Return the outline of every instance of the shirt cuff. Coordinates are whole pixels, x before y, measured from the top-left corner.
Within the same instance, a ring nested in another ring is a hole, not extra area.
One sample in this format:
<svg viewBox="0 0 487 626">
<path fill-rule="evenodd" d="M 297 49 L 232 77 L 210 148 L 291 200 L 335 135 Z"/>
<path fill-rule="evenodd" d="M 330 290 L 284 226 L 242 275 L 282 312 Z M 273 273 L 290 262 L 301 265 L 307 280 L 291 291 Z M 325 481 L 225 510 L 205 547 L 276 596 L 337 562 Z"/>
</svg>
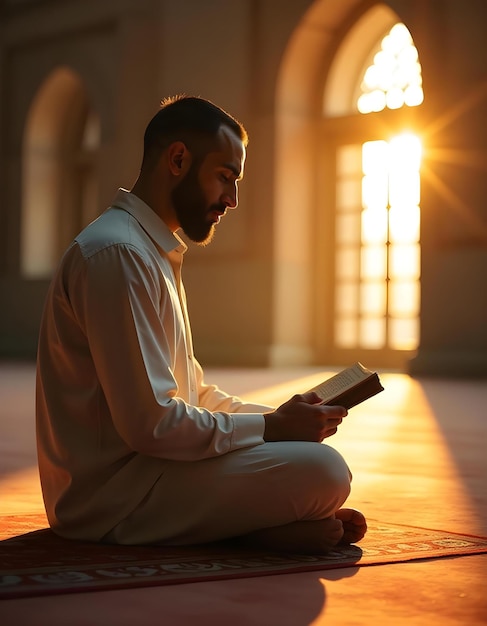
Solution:
<svg viewBox="0 0 487 626">
<path fill-rule="evenodd" d="M 264 440 L 265 420 L 263 414 L 251 413 L 233 413 L 232 418 L 234 426 L 231 447 L 232 450 L 264 444 Z"/>
</svg>

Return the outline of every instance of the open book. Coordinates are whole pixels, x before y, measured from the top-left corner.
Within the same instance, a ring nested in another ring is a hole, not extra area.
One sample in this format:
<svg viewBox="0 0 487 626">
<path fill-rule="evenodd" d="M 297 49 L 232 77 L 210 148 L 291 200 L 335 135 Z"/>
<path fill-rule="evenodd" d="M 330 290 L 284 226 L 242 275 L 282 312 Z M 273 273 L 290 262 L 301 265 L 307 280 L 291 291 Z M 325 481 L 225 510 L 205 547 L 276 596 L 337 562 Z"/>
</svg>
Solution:
<svg viewBox="0 0 487 626">
<path fill-rule="evenodd" d="M 378 374 L 364 367 L 361 363 L 357 362 L 355 364 L 343 370 L 309 391 L 313 391 L 319 395 L 322 400 L 323 404 L 343 406 L 348 409 L 379 393 L 384 389 L 380 382 Z"/>
</svg>

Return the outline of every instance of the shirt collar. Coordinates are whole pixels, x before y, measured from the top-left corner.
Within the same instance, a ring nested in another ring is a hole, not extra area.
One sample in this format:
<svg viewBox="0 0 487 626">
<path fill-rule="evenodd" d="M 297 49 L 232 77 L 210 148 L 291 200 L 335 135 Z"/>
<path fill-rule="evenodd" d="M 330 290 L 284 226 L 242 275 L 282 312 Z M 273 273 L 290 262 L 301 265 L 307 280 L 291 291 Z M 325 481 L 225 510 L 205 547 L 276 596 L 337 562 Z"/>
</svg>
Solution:
<svg viewBox="0 0 487 626">
<path fill-rule="evenodd" d="M 112 205 L 128 212 L 138 221 L 141 226 L 163 251 L 169 254 L 174 249 L 183 254 L 187 249 L 187 247 L 180 237 L 171 231 L 164 222 L 148 205 L 135 195 L 126 189 L 120 188 L 116 195 Z"/>
</svg>

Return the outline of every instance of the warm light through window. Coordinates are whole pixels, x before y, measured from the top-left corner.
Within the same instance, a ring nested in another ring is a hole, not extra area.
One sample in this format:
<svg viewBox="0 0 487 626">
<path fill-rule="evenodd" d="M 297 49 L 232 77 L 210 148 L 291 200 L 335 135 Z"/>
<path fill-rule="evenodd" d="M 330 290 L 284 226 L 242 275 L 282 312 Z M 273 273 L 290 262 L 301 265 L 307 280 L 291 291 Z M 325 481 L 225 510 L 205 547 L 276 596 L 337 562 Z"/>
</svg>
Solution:
<svg viewBox="0 0 487 626">
<path fill-rule="evenodd" d="M 418 336 L 420 257 L 420 180 L 419 173 L 421 150 L 419 138 L 411 134 L 401 134 L 388 141 L 380 140 L 353 146 L 344 146 L 337 161 L 343 165 L 343 172 L 339 172 L 338 185 L 340 189 L 348 189 L 349 193 L 337 198 L 336 251 L 336 313 L 335 340 L 341 348 L 385 349 L 407 350 L 417 348 Z M 357 165 L 357 154 L 361 154 L 361 166 Z M 361 179 L 361 192 L 354 182 Z"/>
<path fill-rule="evenodd" d="M 373 64 L 368 67 L 364 75 L 361 87 L 362 93 L 357 102 L 358 110 L 362 113 L 378 112 L 385 108 L 398 109 L 404 106 L 419 106 L 423 101 L 421 67 L 418 61 L 418 53 L 407 27 L 401 23 L 397 23 L 382 40 L 380 50 L 375 54 Z"/>
<path fill-rule="evenodd" d="M 335 308 L 334 343 L 338 349 L 395 351 L 416 349 L 419 341 L 420 285 L 420 169 L 422 149 L 420 138 L 411 132 L 398 132 L 394 137 L 377 137 L 373 141 L 338 146 L 336 157 L 337 181 L 336 185 L 335 260 Z M 395 109 L 418 106 L 423 102 L 422 79 L 418 53 L 408 29 L 403 23 L 396 23 L 377 45 L 373 59 L 364 72 L 356 89 L 361 95 L 355 103 L 361 113 L 379 112 L 386 108 Z"/>
</svg>

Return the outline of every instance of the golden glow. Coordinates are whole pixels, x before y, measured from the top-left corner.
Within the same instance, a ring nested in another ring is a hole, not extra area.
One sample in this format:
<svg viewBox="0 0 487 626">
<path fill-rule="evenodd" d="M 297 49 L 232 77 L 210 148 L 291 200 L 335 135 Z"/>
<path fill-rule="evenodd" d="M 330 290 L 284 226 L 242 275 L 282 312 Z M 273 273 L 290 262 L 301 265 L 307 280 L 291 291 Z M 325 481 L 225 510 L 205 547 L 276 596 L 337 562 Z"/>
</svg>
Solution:
<svg viewBox="0 0 487 626">
<path fill-rule="evenodd" d="M 474 211 L 465 200 L 449 186 L 448 181 L 438 175 L 432 166 L 436 163 L 454 164 L 464 168 L 477 169 L 487 173 L 487 167 L 484 153 L 479 150 L 471 150 L 444 148 L 435 148 L 435 135 L 444 134 L 446 129 L 462 116 L 468 116 L 469 112 L 487 98 L 487 81 L 483 81 L 451 106 L 424 128 L 422 133 L 428 146 L 425 161 L 422 165 L 422 175 L 442 199 L 445 213 L 454 213 L 459 227 L 468 231 L 470 236 L 483 245 L 487 244 L 487 226 L 481 216 Z"/>
<path fill-rule="evenodd" d="M 376 172 L 368 174 L 363 178 L 362 185 L 362 201 L 364 208 L 368 208 L 372 211 L 375 209 L 381 210 L 380 209 L 387 206 L 388 196 L 388 177 L 387 172 L 378 170 Z"/>
<path fill-rule="evenodd" d="M 338 171 L 337 192 L 336 248 L 335 341 L 340 348 L 347 348 L 411 350 L 416 348 L 419 340 L 420 274 L 420 185 L 421 143 L 418 137 L 410 133 L 404 133 L 394 137 L 388 142 L 384 140 L 366 142 L 361 146 L 345 146 L 343 152 L 339 148 L 337 162 L 343 169 Z M 362 200 L 356 198 L 356 182 L 362 178 Z M 344 189 L 354 189 L 353 196 L 342 193 Z M 360 150 L 362 156 L 360 169 L 357 164 L 357 156 Z"/>
<path fill-rule="evenodd" d="M 406 318 L 404 319 L 398 318 L 390 320 L 390 346 L 394 349 L 401 350 L 414 349 L 417 345 L 418 327 L 419 321 L 415 318 Z"/>
<path fill-rule="evenodd" d="M 419 241 L 420 223 L 420 211 L 419 206 L 411 205 L 407 211 L 402 210 L 401 206 L 392 206 L 389 210 L 389 241 L 396 243 L 402 243 L 415 242 Z"/>
<path fill-rule="evenodd" d="M 351 314 L 356 315 L 359 309 L 358 300 L 358 285 L 355 283 L 343 283 L 345 284 L 338 285 L 336 295 L 336 307 L 339 312 L 343 314 Z"/>
<path fill-rule="evenodd" d="M 357 150 L 355 145 L 342 146 L 337 156 L 337 167 L 343 176 L 353 175 L 362 169 L 362 160 L 360 150 Z"/>
<path fill-rule="evenodd" d="M 360 291 L 361 293 L 361 301 L 360 305 L 361 313 L 365 316 L 381 317 L 385 315 L 386 309 L 386 292 L 383 282 L 369 282 L 371 281 L 362 283 Z"/>
<path fill-rule="evenodd" d="M 358 344 L 358 330 L 356 320 L 356 316 L 348 316 L 350 317 L 341 316 L 336 320 L 335 327 L 335 343 L 342 348 L 347 348 L 351 349 L 356 347 Z"/>
<path fill-rule="evenodd" d="M 364 174 L 367 175 L 381 171 L 387 171 L 388 155 L 389 150 L 387 141 L 379 140 L 367 142 L 362 146 L 362 158 L 361 167 Z"/>
<path fill-rule="evenodd" d="M 483 381 L 466 386 L 447 382 L 420 382 L 404 374 L 380 373 L 385 391 L 354 408 L 340 426 L 337 434 L 325 441 L 338 449 L 354 470 L 353 502 L 372 519 L 380 519 L 387 505 L 395 515 L 391 522 L 407 522 L 401 509 L 415 503 L 414 524 L 426 527 L 439 527 L 432 523 L 431 511 L 438 510 L 437 521 L 443 520 L 444 511 L 452 511 L 449 530 L 465 533 L 464 520 L 469 519 L 469 532 L 480 535 L 485 533 L 482 515 L 473 498 L 482 496 L 483 491 L 477 491 L 470 497 L 468 474 L 473 460 L 465 455 L 454 456 L 456 412 L 458 406 L 468 405 L 469 424 L 484 424 L 487 389 Z M 16 516 L 19 523 L 3 524 L 6 531 L 0 539 L 26 532 L 22 525 L 22 516 L 34 514 L 39 525 L 47 525 L 35 457 L 35 439 L 23 436 L 32 429 L 21 426 L 31 423 L 32 381 L 31 375 L 24 378 L 17 373 L 11 378 L 3 368 L 0 377 L 0 395 L 4 400 L 0 414 L 0 437 L 4 450 L 8 450 L 26 466 L 16 471 L 4 471 L 0 478 L 1 514 Z M 295 394 L 311 388 L 337 372 L 313 368 L 292 369 L 212 368 L 205 370 L 206 380 L 243 397 L 248 402 L 278 406 Z M 326 574 L 324 582 L 328 592 L 321 611 L 319 604 L 312 604 L 314 613 L 310 616 L 309 605 L 302 623 L 324 626 L 340 622 L 341 607 L 330 601 L 330 596 L 337 593 L 336 584 Z M 390 492 L 395 501 L 384 503 L 383 495 Z M 15 406 L 16 419 L 12 421 L 12 406 Z M 463 441 L 462 452 L 468 449 Z M 9 384 L 14 391 L 8 395 Z M 320 599 L 311 594 L 312 601 Z M 15 402 L 5 401 L 10 396 Z M 314 595 L 318 591 L 311 586 Z M 357 570 L 350 568 L 352 574 Z"/>
<path fill-rule="evenodd" d="M 372 245 L 361 248 L 361 274 L 363 278 L 370 279 L 380 279 L 385 280 L 387 277 L 387 248 L 382 245 Z"/>
<path fill-rule="evenodd" d="M 358 111 L 365 114 L 380 111 L 385 108 L 398 109 L 405 105 L 411 107 L 420 105 L 423 101 L 421 67 L 418 61 L 418 53 L 411 36 L 405 25 L 397 22 L 382 40 L 380 49 L 374 56 L 373 63 L 365 71 L 361 87 L 362 91 L 357 103 Z"/>
<path fill-rule="evenodd" d="M 483 244 L 487 244 L 487 226 L 480 216 L 473 211 L 466 201 L 451 189 L 448 184 L 426 165 L 423 169 L 423 175 L 427 178 L 429 183 L 443 199 L 447 208 L 454 211 L 459 221 L 459 223 L 470 229 L 470 232 L 475 234 L 475 239 Z M 438 151 L 437 160 L 442 162 L 441 151 Z"/>
<path fill-rule="evenodd" d="M 337 250 L 336 257 L 336 275 L 339 280 L 344 279 L 356 279 L 360 268 L 360 250 L 356 247 L 341 247 Z"/>
<path fill-rule="evenodd" d="M 381 318 L 365 318 L 360 320 L 359 325 L 360 332 L 359 339 L 359 343 L 362 348 L 369 349 L 380 349 L 385 347 L 386 343 L 386 326 L 385 319 Z"/>
<path fill-rule="evenodd" d="M 402 206 L 408 207 L 408 220 L 409 218 L 409 208 L 419 205 L 420 195 L 420 181 L 421 143 L 418 137 L 409 133 L 405 133 L 393 138 L 389 143 L 390 153 L 389 186 L 389 205 L 396 209 Z M 398 211 L 396 210 L 396 220 L 398 216 Z"/>
<path fill-rule="evenodd" d="M 391 139 L 389 143 L 389 153 L 391 158 L 394 162 L 393 168 L 407 165 L 408 169 L 418 170 L 421 162 L 421 152 L 422 152 L 420 139 L 415 135 L 411 133 L 403 133 Z"/>
<path fill-rule="evenodd" d="M 420 286 L 418 281 L 403 281 L 397 280 L 390 286 L 389 295 L 389 310 L 393 316 L 409 316 L 416 317 L 419 313 L 420 291 Z"/>
<path fill-rule="evenodd" d="M 418 279 L 420 274 L 420 255 L 419 244 L 403 244 L 395 245 L 389 246 L 389 253 L 390 267 L 389 271 L 391 279 L 403 279 L 407 278 L 414 279 Z"/>
<path fill-rule="evenodd" d="M 353 244 L 360 241 L 360 217 L 352 213 L 349 213 L 337 216 L 336 227 L 336 238 L 341 244 L 349 243 Z"/>
<path fill-rule="evenodd" d="M 337 186 L 337 206 L 342 210 L 347 210 L 361 203 L 361 181 L 354 179 L 347 179 L 339 182 Z"/>
<path fill-rule="evenodd" d="M 383 244 L 387 244 L 388 234 L 387 192 L 387 186 L 381 195 L 386 202 L 381 208 L 367 208 L 362 211 L 362 243 L 366 245 Z M 383 182 L 387 185 L 387 178 Z"/>
</svg>

